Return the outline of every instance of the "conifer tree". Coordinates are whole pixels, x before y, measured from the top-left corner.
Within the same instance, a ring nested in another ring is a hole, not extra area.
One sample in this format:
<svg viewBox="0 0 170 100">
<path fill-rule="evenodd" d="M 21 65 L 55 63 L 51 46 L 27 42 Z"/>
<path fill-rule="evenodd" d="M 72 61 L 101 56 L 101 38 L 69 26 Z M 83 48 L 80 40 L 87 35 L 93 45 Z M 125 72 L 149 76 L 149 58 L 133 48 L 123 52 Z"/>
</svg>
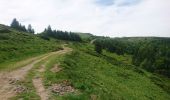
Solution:
<svg viewBox="0 0 170 100">
<path fill-rule="evenodd" d="M 30 33 L 34 34 L 34 30 L 31 25 L 30 23 L 28 26 L 27 32 Z"/>
<path fill-rule="evenodd" d="M 20 25 L 22 24 L 18 22 L 16 18 L 14 18 L 10 26 L 10 27 L 18 30 L 21 31 L 27 32 L 27 30 L 24 25 Z"/>
<path fill-rule="evenodd" d="M 11 28 L 19 29 L 20 25 L 16 18 L 14 18 L 10 26 L 11 26 Z"/>
</svg>

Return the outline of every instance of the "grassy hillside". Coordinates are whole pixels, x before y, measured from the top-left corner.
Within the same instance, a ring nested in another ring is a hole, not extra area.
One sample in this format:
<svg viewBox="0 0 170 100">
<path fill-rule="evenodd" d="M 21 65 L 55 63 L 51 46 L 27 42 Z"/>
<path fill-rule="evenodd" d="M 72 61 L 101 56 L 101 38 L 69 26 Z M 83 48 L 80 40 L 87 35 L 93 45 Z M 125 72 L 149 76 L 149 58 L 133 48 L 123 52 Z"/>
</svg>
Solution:
<svg viewBox="0 0 170 100">
<path fill-rule="evenodd" d="M 25 80 L 19 80 L 15 85 L 23 86 L 27 89 L 19 93 L 12 99 L 16 100 L 20 99 L 27 100 L 40 100 L 40 95 L 38 94 L 34 84 L 33 83 L 33 79 L 38 79 L 39 77 L 42 81 L 42 84 L 49 93 L 50 100 L 116 100 L 170 100 L 170 79 L 164 76 L 162 76 L 151 71 L 149 73 L 145 67 L 146 66 L 150 68 L 152 67 L 147 65 L 159 65 L 155 71 L 160 71 L 163 73 L 169 71 L 169 46 L 170 48 L 169 38 L 140 37 L 118 38 L 114 38 L 113 40 L 108 37 L 96 37 L 90 34 L 78 33 L 84 42 L 75 42 L 67 41 L 67 46 L 73 49 L 73 50 L 67 48 L 68 50 L 56 53 L 34 64 L 32 69 L 28 73 Z M 62 49 L 60 45 L 64 42 L 54 39 L 49 38 L 45 40 L 37 35 L 35 35 L 19 31 L 8 27 L 9 26 L 0 25 L 0 71 L 4 71 L 4 69 L 15 69 L 16 62 L 21 67 L 27 64 L 32 61 L 34 57 L 41 58 L 41 55 L 48 52 L 56 51 Z M 60 95 L 52 90 L 53 86 L 57 84 L 69 84 L 69 88 L 73 88 L 76 92 Z M 102 53 L 97 53 L 95 50 L 95 45 L 94 45 L 88 41 L 94 40 L 94 44 L 97 40 L 97 39 L 101 39 L 100 43 L 102 44 Z M 52 69 L 57 66 L 58 71 L 54 73 Z M 134 64 L 134 60 L 136 57 L 137 64 Z M 148 64 L 147 61 L 152 61 L 153 62 Z M 43 67 L 43 72 L 39 71 Z M 70 54 L 65 55 L 66 51 Z M 154 58 L 153 60 L 149 58 Z M 167 68 L 161 67 L 163 66 Z"/>
<path fill-rule="evenodd" d="M 110 53 L 106 51 L 101 55 L 93 51 L 94 48 L 93 45 L 81 44 L 76 43 L 70 47 L 74 48 L 74 50 L 72 53 L 64 57 L 58 58 L 53 58 L 47 65 L 47 69 L 45 74 L 44 72 L 44 83 L 47 89 L 48 88 L 53 84 L 58 83 L 59 83 L 65 80 L 68 80 L 74 88 L 78 90 L 78 93 L 73 93 L 67 94 L 63 96 L 60 96 L 54 93 L 52 94 L 52 98 L 54 98 L 60 100 L 116 100 L 151 100 L 149 99 L 158 100 L 169 100 L 170 98 L 170 90 L 169 92 L 170 86 L 170 80 L 165 78 L 161 78 L 158 76 L 145 71 L 131 64 L 132 59 L 130 55 L 118 55 L 114 53 Z M 57 73 L 52 73 L 50 70 L 53 66 L 54 65 L 58 63 L 62 64 L 60 65 L 63 70 Z"/>
<path fill-rule="evenodd" d="M 89 33 L 76 33 L 78 34 L 83 38 L 89 38 L 93 37 L 93 35 Z"/>
<path fill-rule="evenodd" d="M 25 59 L 30 57 L 39 55 L 44 53 L 53 51 L 58 50 L 60 49 L 59 42 L 60 41 L 55 40 L 51 40 L 49 41 L 42 39 L 37 36 L 32 34 L 26 33 L 9 28 L 8 26 L 0 25 L 0 70 L 6 68 L 3 66 L 9 65 L 9 63 L 10 63 Z"/>
<path fill-rule="evenodd" d="M 95 39 L 95 36 L 89 33 L 77 33 L 82 39 L 88 41 L 93 39 L 94 37 Z"/>
</svg>

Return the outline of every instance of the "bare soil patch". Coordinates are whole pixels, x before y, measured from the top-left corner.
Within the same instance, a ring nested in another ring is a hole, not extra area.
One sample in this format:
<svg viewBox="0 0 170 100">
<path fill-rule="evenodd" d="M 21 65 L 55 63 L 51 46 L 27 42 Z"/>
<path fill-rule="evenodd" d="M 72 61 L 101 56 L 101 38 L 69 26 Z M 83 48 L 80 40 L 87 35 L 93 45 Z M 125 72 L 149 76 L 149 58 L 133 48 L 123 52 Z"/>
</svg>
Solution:
<svg viewBox="0 0 170 100">
<path fill-rule="evenodd" d="M 54 73 L 56 73 L 62 70 L 62 68 L 58 65 L 60 64 L 55 64 L 53 68 L 52 67 L 50 71 Z"/>
<path fill-rule="evenodd" d="M 45 65 L 41 65 L 39 70 L 37 71 L 41 72 L 44 72 L 45 70 Z"/>
<path fill-rule="evenodd" d="M 91 97 L 91 100 L 97 100 L 97 96 L 93 94 L 89 96 Z"/>
</svg>

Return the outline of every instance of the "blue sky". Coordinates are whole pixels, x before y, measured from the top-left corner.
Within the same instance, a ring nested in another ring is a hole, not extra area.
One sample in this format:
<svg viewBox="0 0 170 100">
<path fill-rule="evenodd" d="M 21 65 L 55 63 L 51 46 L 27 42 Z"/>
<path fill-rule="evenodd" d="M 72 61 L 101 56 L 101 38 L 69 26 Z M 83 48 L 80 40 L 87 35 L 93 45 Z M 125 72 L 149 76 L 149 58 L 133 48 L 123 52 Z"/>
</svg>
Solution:
<svg viewBox="0 0 170 100">
<path fill-rule="evenodd" d="M 17 18 L 21 23 L 26 25 L 31 24 L 35 28 L 36 32 L 40 32 L 44 30 L 49 24 L 55 29 L 79 32 L 85 32 L 92 33 L 96 35 L 109 36 L 113 37 L 136 36 L 155 36 L 170 37 L 170 0 L 0 0 L 0 13 L 1 11 L 0 19 L 0 23 L 3 24 L 10 25 L 13 18 Z"/>
<path fill-rule="evenodd" d="M 96 0 L 96 3 L 102 6 L 107 6 L 114 5 L 114 1 L 116 0 Z"/>
<path fill-rule="evenodd" d="M 109 6 L 113 5 L 118 6 L 131 6 L 139 3 L 143 0 L 96 0 L 96 3 L 100 5 L 101 6 Z"/>
</svg>

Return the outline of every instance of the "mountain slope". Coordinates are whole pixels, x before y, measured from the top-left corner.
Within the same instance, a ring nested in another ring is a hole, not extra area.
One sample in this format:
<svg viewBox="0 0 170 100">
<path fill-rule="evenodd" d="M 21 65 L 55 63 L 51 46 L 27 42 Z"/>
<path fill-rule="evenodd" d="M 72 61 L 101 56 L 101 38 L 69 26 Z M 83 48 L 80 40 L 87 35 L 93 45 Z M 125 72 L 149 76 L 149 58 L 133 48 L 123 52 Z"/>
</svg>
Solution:
<svg viewBox="0 0 170 100">
<path fill-rule="evenodd" d="M 165 38 L 151 38 L 153 37 L 145 38 L 138 37 L 132 38 L 115 38 L 113 42 L 110 38 L 100 37 L 94 36 L 90 34 L 85 34 L 77 33 L 82 37 L 83 41 L 79 42 L 64 41 L 55 39 L 48 38 L 46 41 L 37 35 L 35 35 L 15 30 L 7 26 L 0 25 L 0 79 L 2 79 L 0 86 L 5 91 L 7 86 L 20 86 L 13 90 L 20 91 L 15 94 L 15 97 L 10 98 L 13 100 L 23 99 L 24 100 L 41 100 L 41 98 L 48 98 L 53 100 L 57 99 L 58 100 L 152 100 L 170 100 L 170 79 L 164 76 L 146 71 L 140 64 L 133 65 L 134 58 L 140 59 L 141 55 L 145 60 L 145 56 L 153 53 L 145 52 L 146 51 L 153 47 L 152 46 L 160 48 L 165 47 L 169 44 L 169 38 L 167 38 L 167 44 L 161 42 L 166 40 Z M 102 41 L 101 44 L 104 45 L 102 49 L 102 53 L 97 53 L 95 50 L 95 46 L 94 44 L 98 39 L 110 40 L 108 41 Z M 138 49 L 145 45 L 152 42 L 154 45 L 143 47 L 146 49 Z M 134 50 L 141 50 L 136 57 L 134 55 Z M 170 46 L 168 46 L 166 51 L 163 49 L 160 49 L 161 53 L 162 51 L 168 52 Z M 57 52 L 47 53 L 49 52 L 58 50 L 63 48 L 63 50 Z M 4 96 L 8 97 L 8 95 L 1 95 L 6 92 L 1 91 L 0 96 Z M 67 45 L 64 44 L 63 47 L 59 46 L 63 43 L 67 43 Z M 3 69 L 10 69 L 10 72 L 6 71 Z M 166 54 L 167 58 L 169 57 L 169 53 Z M 25 78 L 21 81 L 20 77 Z M 94 42 L 89 43 L 91 39 Z M 15 76 L 19 77 L 18 81 Z M 70 54 L 63 55 L 68 52 Z M 27 72 L 25 74 L 19 72 Z M 155 40 L 159 42 L 154 43 Z M 115 48 L 108 48 L 113 46 Z M 7 82 L 4 85 L 3 82 Z M 44 59 L 40 59 L 44 57 Z M 120 53 L 118 52 L 123 51 Z"/>
<path fill-rule="evenodd" d="M 71 86 L 72 86 L 80 92 L 81 93 L 74 93 L 66 94 L 63 96 L 59 95 L 55 95 L 58 93 L 54 93 L 53 92 L 52 97 L 59 100 L 121 100 L 119 99 L 128 100 L 151 100 L 149 99 L 158 100 L 168 100 L 170 99 L 170 95 L 169 88 L 170 80 L 166 78 L 162 78 L 158 76 L 143 70 L 131 64 L 131 56 L 129 55 L 124 55 L 124 56 L 111 53 L 110 53 L 106 51 L 101 55 L 94 52 L 93 49 L 94 49 L 93 45 L 86 44 L 82 44 L 74 43 L 75 44 L 70 47 L 74 48 L 72 53 L 64 57 L 60 58 L 56 58 L 51 61 L 46 65 L 47 69 L 45 73 L 44 74 L 45 79 L 44 83 L 47 88 L 51 87 L 52 85 L 57 83 L 61 83 L 66 80 L 70 82 Z M 54 73 L 51 72 L 51 69 L 57 62 L 61 62 L 59 66 L 62 70 L 60 72 Z"/>
<path fill-rule="evenodd" d="M 39 37 L 35 35 L 18 31 L 7 26 L 1 25 L 0 26 L 0 52 L 1 50 L 0 57 L 0 69 L 4 69 L 4 67 L 3 66 L 12 62 L 18 61 L 26 58 L 38 55 L 48 52 L 53 51 L 60 49 L 59 42 L 58 42 L 55 40 L 45 41 L 47 40 L 42 39 Z"/>
</svg>

